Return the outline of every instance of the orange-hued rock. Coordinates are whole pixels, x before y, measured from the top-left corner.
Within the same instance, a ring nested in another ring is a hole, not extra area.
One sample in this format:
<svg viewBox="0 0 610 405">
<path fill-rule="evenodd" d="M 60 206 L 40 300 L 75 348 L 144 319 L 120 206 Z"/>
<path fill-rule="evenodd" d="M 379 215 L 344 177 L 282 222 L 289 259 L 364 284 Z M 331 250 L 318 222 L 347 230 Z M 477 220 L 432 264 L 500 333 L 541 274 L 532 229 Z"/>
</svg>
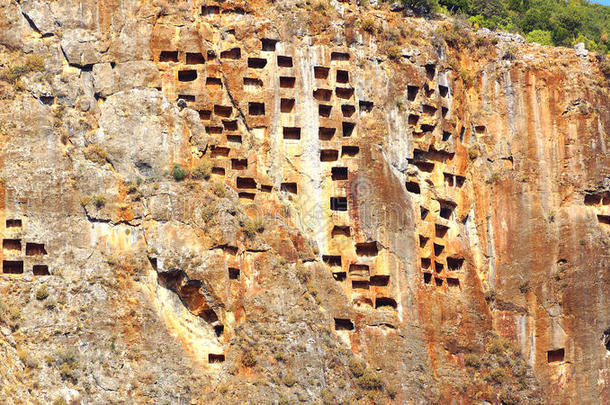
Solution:
<svg viewBox="0 0 610 405">
<path fill-rule="evenodd" d="M 610 122 L 608 82 L 594 56 L 577 56 L 574 50 L 527 44 L 517 35 L 467 31 L 446 18 L 428 20 L 390 11 L 390 5 L 361 6 L 351 3 L 81 1 L 4 3 L 0 9 L 0 64 L 5 72 L 24 72 L 18 77 L 0 74 L 0 230 L 2 237 L 0 288 L 1 397 L 11 402 L 135 403 L 494 403 L 602 404 L 610 401 L 609 241 L 610 237 Z"/>
</svg>

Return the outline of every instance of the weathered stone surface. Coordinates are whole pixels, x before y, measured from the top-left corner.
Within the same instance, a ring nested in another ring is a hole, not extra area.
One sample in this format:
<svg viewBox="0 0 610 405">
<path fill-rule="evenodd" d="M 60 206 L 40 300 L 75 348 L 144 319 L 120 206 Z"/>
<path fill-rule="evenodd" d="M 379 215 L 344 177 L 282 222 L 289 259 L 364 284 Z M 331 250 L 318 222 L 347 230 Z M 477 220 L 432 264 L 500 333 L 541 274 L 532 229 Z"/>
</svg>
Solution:
<svg viewBox="0 0 610 405">
<path fill-rule="evenodd" d="M 454 403 L 604 403 L 610 400 L 608 350 L 610 195 L 608 84 L 595 60 L 575 50 L 527 45 L 522 37 L 504 33 L 459 31 L 460 40 L 444 35 L 452 21 L 405 18 L 394 5 L 379 3 L 372 11 L 347 2 L 289 7 L 283 3 L 78 1 L 5 3 L 0 7 L 0 64 L 4 72 L 23 66 L 19 78 L 3 74 L 0 83 L 0 231 L 3 237 L 0 278 L 0 397 L 15 403 L 64 401 L 78 403 Z"/>
</svg>

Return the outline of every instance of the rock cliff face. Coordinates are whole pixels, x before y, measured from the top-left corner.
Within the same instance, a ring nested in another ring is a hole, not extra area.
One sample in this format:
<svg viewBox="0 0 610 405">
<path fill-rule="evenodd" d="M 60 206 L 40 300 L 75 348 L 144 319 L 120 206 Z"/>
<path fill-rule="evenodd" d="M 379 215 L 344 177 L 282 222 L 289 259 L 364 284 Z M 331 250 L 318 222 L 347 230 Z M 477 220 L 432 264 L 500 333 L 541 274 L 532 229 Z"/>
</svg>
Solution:
<svg viewBox="0 0 610 405">
<path fill-rule="evenodd" d="M 610 152 L 609 87 L 594 56 L 577 56 L 573 50 L 527 45 L 517 36 L 471 31 L 456 22 L 408 17 L 386 5 L 364 7 L 341 2 L 59 1 L 0 1 L 0 137 L 0 232 L 2 236 L 0 287 L 0 397 L 6 403 L 416 403 L 501 403 L 598 404 L 610 402 Z"/>
</svg>

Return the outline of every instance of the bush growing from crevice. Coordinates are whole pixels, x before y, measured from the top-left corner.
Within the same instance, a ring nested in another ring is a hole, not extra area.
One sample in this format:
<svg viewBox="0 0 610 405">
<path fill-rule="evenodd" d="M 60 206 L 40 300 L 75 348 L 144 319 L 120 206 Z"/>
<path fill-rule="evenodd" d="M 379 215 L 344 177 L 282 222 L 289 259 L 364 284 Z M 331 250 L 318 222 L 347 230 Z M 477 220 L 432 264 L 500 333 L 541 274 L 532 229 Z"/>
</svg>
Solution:
<svg viewBox="0 0 610 405">
<path fill-rule="evenodd" d="M 212 188 L 213 194 L 220 198 L 224 198 L 226 194 L 226 190 L 225 185 L 221 182 L 215 182 Z"/>
<path fill-rule="evenodd" d="M 84 149 L 83 154 L 86 159 L 98 164 L 106 164 L 108 156 L 106 152 L 103 147 L 97 144 L 90 144 Z"/>
<path fill-rule="evenodd" d="M 242 360 L 242 364 L 246 367 L 254 367 L 257 363 L 256 358 L 253 352 L 252 351 L 248 351 L 243 355 Z"/>
<path fill-rule="evenodd" d="M 264 232 L 265 227 L 263 217 L 255 217 L 257 218 L 247 220 L 242 224 L 244 233 L 247 237 L 251 239 L 255 237 L 256 233 L 260 233 Z"/>
<path fill-rule="evenodd" d="M 185 179 L 188 174 L 187 170 L 183 168 L 182 167 L 181 165 L 177 164 L 175 164 L 172 170 L 172 174 L 173 178 L 177 181 L 181 181 Z"/>
<path fill-rule="evenodd" d="M 366 363 L 363 361 L 356 358 L 351 358 L 348 365 L 350 370 L 354 377 L 361 377 L 364 373 L 366 370 Z"/>
<path fill-rule="evenodd" d="M 104 195 L 98 194 L 100 195 L 94 195 L 91 199 L 96 208 L 100 209 L 101 208 L 105 206 L 106 202 L 106 198 Z"/>
<path fill-rule="evenodd" d="M 47 287 L 43 285 L 37 290 L 35 296 L 37 300 L 42 300 L 46 299 L 49 295 L 49 293 Z"/>
<path fill-rule="evenodd" d="M 377 373 L 367 368 L 361 376 L 357 378 L 357 383 L 359 387 L 365 390 L 369 391 L 374 390 L 378 390 L 383 388 L 383 384 L 381 379 Z"/>
<path fill-rule="evenodd" d="M 480 368 L 481 365 L 479 357 L 473 354 L 467 354 L 464 359 L 465 364 L 468 368 L 469 367 L 477 369 Z"/>
<path fill-rule="evenodd" d="M 3 71 L 1 75 L 0 74 L 0 79 L 4 80 L 16 86 L 21 78 L 21 77 L 29 73 L 36 72 L 45 71 L 44 59 L 40 56 L 31 54 L 26 56 L 24 63 L 11 66 Z"/>
<path fill-rule="evenodd" d="M 211 176 L 211 167 L 209 163 L 207 162 L 202 162 L 193 170 L 192 175 L 193 179 L 203 180 L 209 180 Z"/>
</svg>

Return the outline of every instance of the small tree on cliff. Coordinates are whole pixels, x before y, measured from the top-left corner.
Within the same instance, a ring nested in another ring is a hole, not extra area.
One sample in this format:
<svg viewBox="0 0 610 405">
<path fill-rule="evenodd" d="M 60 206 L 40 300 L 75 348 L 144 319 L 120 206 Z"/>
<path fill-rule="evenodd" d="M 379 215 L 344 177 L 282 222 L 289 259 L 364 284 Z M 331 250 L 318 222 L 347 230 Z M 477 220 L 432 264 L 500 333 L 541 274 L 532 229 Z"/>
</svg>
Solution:
<svg viewBox="0 0 610 405">
<path fill-rule="evenodd" d="M 402 0 L 402 3 L 408 8 L 419 14 L 428 14 L 433 11 L 438 7 L 438 0 Z"/>
</svg>

